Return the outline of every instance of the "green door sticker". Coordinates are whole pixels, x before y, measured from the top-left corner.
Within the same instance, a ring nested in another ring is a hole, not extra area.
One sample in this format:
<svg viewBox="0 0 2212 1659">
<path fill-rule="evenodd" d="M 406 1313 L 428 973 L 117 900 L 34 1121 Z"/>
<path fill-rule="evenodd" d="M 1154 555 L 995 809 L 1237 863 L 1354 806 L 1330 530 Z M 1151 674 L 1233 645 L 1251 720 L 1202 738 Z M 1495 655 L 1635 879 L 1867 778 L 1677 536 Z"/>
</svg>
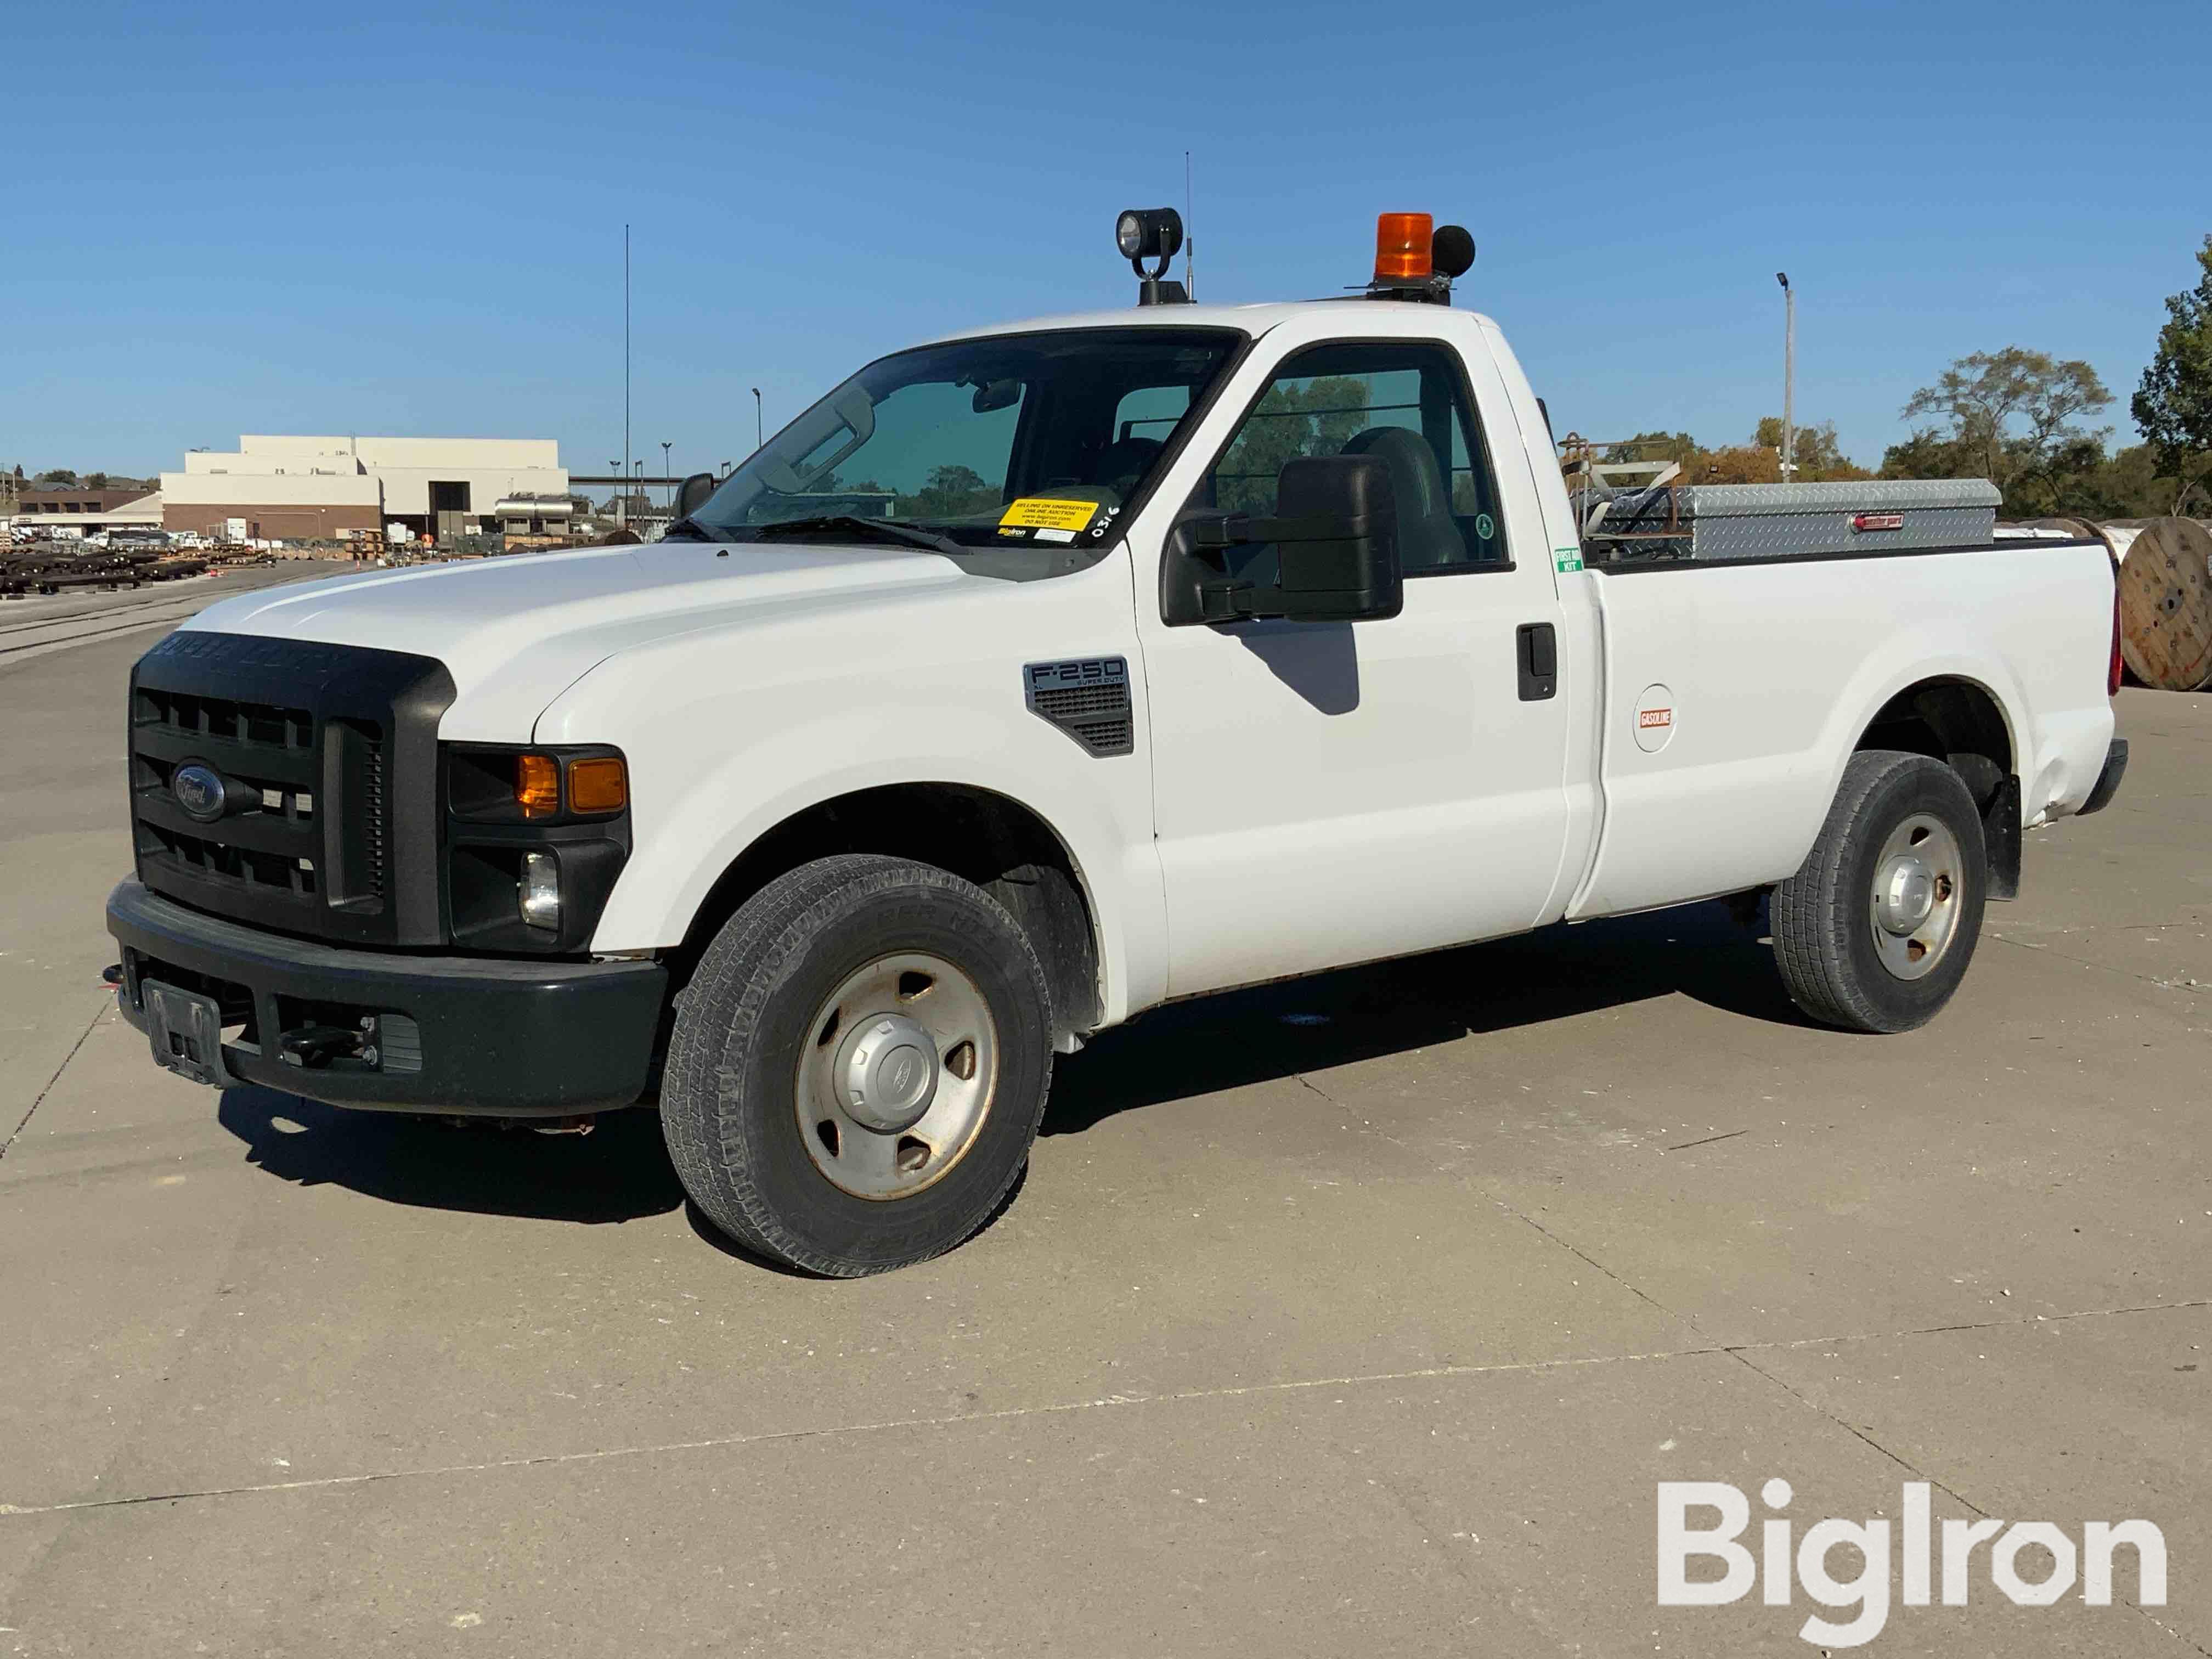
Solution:
<svg viewBox="0 0 2212 1659">
<path fill-rule="evenodd" d="M 1492 539 L 1495 533 L 1495 524 L 1490 514 L 1484 513 L 1478 514 L 1475 522 L 1475 528 L 1479 538 L 1485 541 Z"/>
<path fill-rule="evenodd" d="M 1564 574 L 1584 569 L 1583 561 L 1577 549 L 1564 548 L 1554 550 L 1556 572 Z"/>
</svg>

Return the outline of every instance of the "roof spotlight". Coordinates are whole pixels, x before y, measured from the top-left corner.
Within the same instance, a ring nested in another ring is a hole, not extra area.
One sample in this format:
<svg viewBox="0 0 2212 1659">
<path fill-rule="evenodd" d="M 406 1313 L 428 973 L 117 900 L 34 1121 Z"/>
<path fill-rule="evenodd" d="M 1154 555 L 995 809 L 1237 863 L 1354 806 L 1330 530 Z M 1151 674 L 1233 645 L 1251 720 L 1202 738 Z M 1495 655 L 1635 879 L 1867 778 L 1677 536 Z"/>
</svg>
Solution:
<svg viewBox="0 0 2212 1659">
<path fill-rule="evenodd" d="M 1172 258 L 1183 246 L 1184 231 L 1180 214 L 1171 208 L 1125 210 L 1117 217 L 1115 236 L 1117 248 L 1140 278 L 1139 304 L 1188 303 L 1188 295 L 1181 283 L 1164 280 Z M 1157 262 L 1150 270 L 1146 269 L 1146 261 Z"/>
<path fill-rule="evenodd" d="M 1170 259 L 1182 247 L 1184 232 L 1180 215 L 1172 208 L 1124 210 L 1117 218 L 1115 235 L 1117 246 L 1122 256 L 1134 262 L 1146 259 Z"/>
</svg>

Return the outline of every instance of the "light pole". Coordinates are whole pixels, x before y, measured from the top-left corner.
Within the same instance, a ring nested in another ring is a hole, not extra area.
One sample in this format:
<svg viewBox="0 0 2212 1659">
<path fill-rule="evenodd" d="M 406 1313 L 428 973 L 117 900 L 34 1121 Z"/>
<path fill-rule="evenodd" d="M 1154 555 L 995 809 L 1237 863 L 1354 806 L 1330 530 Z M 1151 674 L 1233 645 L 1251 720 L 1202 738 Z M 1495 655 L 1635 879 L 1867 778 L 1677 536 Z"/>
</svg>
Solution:
<svg viewBox="0 0 2212 1659">
<path fill-rule="evenodd" d="M 610 469 L 617 473 L 617 481 L 614 505 L 617 529 L 626 526 L 626 503 L 624 498 L 626 491 L 624 478 L 625 471 L 618 460 L 610 459 Z"/>
<path fill-rule="evenodd" d="M 756 400 L 757 419 L 757 450 L 764 445 L 764 430 L 761 390 L 756 386 L 750 389 Z"/>
<path fill-rule="evenodd" d="M 624 359 L 623 465 L 624 489 L 628 488 L 631 441 L 631 283 L 630 226 L 625 222 L 623 244 Z"/>
<path fill-rule="evenodd" d="M 1786 272 L 1777 272 L 1777 279 L 1785 295 L 1785 376 L 1780 470 L 1784 483 L 1794 481 L 1794 292 Z"/>
<path fill-rule="evenodd" d="M 672 447 L 671 441 L 662 441 L 660 446 L 664 451 L 664 487 L 667 498 L 667 503 L 672 511 L 673 500 L 672 485 L 670 481 L 672 476 L 669 455 Z"/>
</svg>

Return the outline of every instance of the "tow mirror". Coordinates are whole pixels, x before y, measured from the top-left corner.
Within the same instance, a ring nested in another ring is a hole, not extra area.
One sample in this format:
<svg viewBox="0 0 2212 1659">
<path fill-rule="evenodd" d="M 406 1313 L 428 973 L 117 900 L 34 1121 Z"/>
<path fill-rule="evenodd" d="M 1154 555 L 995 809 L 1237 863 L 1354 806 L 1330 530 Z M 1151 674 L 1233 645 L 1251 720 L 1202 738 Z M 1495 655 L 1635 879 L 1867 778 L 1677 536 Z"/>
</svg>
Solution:
<svg viewBox="0 0 2212 1659">
<path fill-rule="evenodd" d="M 1277 571 L 1273 582 L 1258 582 L 1227 576 L 1199 582 L 1200 621 L 1223 622 L 1257 617 L 1322 623 L 1389 618 L 1401 613 L 1403 592 L 1393 483 L 1386 463 L 1372 455 L 1343 455 L 1291 459 L 1279 473 L 1276 515 L 1264 519 L 1237 515 L 1192 526 L 1194 553 L 1225 573 L 1225 549 L 1240 544 L 1273 544 Z"/>
<path fill-rule="evenodd" d="M 685 477 L 678 488 L 676 501 L 676 514 L 678 519 L 688 517 L 705 504 L 715 491 L 719 481 L 712 472 L 698 472 Z"/>
</svg>

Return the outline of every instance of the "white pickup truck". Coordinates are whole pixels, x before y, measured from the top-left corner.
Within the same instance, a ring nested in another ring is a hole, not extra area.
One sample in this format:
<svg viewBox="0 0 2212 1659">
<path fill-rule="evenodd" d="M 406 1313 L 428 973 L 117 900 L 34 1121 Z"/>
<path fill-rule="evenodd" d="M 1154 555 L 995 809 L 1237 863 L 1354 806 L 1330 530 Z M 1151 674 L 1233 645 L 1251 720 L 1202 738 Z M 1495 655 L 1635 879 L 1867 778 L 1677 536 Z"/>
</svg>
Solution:
<svg viewBox="0 0 2212 1659">
<path fill-rule="evenodd" d="M 1056 1054 L 1172 999 L 1602 916 L 1769 889 L 1777 966 L 1808 1013 L 1844 1029 L 1896 1032 L 1928 1020 L 1959 986 L 1989 900 L 2015 890 L 2023 828 L 2102 806 L 2119 781 L 2112 567 L 2101 545 L 2056 541 L 1916 546 L 1905 514 L 1857 514 L 1838 547 L 1717 558 L 1634 556 L 1635 542 L 1583 541 L 1541 406 L 1495 324 L 1448 305 L 1463 234 L 1388 222 L 1374 285 L 1349 301 L 1200 307 L 1158 277 L 1181 232 L 1165 210 L 1123 216 L 1121 252 L 1157 264 L 1135 310 L 1024 322 L 921 345 L 861 368 L 722 480 L 695 479 L 667 540 L 320 580 L 216 604 L 146 653 L 132 673 L 129 763 L 137 871 L 109 900 L 123 1008 L 166 1066 L 216 1086 L 253 1083 L 349 1107 L 567 1121 L 656 1103 L 684 1188 L 713 1222 L 758 1252 L 825 1275 L 886 1270 L 953 1248 L 991 1214 L 1030 1156 Z"/>
</svg>

